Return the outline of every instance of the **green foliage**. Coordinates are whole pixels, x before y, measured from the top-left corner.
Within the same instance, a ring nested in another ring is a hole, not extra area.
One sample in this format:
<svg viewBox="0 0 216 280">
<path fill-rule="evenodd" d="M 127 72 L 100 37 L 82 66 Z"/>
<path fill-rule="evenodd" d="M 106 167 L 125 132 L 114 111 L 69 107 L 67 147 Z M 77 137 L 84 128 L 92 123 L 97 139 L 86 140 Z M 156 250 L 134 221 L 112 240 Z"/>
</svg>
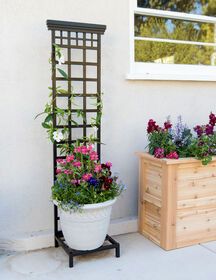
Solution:
<svg viewBox="0 0 216 280">
<path fill-rule="evenodd" d="M 192 134 L 191 130 L 184 124 L 182 123 L 181 116 L 179 116 L 177 124 L 173 127 L 169 120 L 164 123 L 164 127 L 161 127 L 152 119 L 149 120 L 147 129 L 148 135 L 149 144 L 148 145 L 149 149 L 149 153 L 153 155 L 158 158 L 166 157 L 170 159 L 186 157 L 194 157 L 199 160 L 201 160 L 203 165 L 207 165 L 212 160 L 212 156 L 216 155 L 216 132 L 214 130 L 216 123 L 216 115 L 212 113 L 209 116 L 209 123 L 205 125 L 197 125 L 194 129 L 196 135 Z"/>
<path fill-rule="evenodd" d="M 85 124 L 87 122 L 85 113 L 80 108 L 75 108 L 79 106 L 74 102 L 75 96 L 80 96 L 73 91 L 73 86 L 68 90 L 63 89 L 59 86 L 54 89 L 51 87 L 49 87 L 50 93 L 49 95 L 50 101 L 46 104 L 43 112 L 38 114 L 35 118 L 40 117 L 38 116 L 44 115 L 44 119 L 42 123 L 42 127 L 46 129 L 49 139 L 53 142 L 59 142 L 61 138 L 61 140 L 67 140 L 69 131 L 65 124 L 67 124 L 69 119 L 73 125 L 79 125 L 75 118 L 81 118 Z M 67 94 L 74 109 L 76 109 L 76 113 L 72 114 L 70 110 L 66 110 L 58 107 L 57 105 L 53 106 L 56 101 L 55 94 Z M 102 100 L 99 92 L 96 97 L 92 97 L 95 101 L 94 105 L 96 106 L 98 110 L 97 114 L 95 118 L 91 118 L 91 126 L 97 128 L 100 124 L 102 115 L 102 111 L 103 107 Z M 54 44 L 55 50 L 55 57 L 58 62 L 59 60 L 59 65 L 64 64 L 64 60 L 63 55 L 61 49 L 58 45 Z M 87 141 L 91 143 L 97 142 L 97 137 L 94 135 L 90 135 L 89 137 L 85 137 L 81 139 L 77 139 L 81 142 Z M 61 149 L 60 152 L 62 154 L 70 150 L 70 146 L 67 144 L 58 144 L 58 147 Z M 61 68 L 57 68 L 57 70 L 64 79 L 68 80 L 68 76 L 66 72 Z M 57 124 L 62 126 L 63 128 L 56 130 L 53 125 L 54 115 Z M 54 134 L 55 132 L 63 134 L 62 137 L 58 137 L 58 141 L 55 139 Z M 55 111 L 52 110 L 55 106 Z"/>
<path fill-rule="evenodd" d="M 207 165 L 212 160 L 212 156 L 215 155 L 216 149 L 216 134 L 212 134 L 214 135 L 203 135 L 198 138 L 194 138 L 191 144 L 188 149 L 189 149 L 191 156 L 193 156 L 200 160 L 201 160 L 203 165 Z"/>
<path fill-rule="evenodd" d="M 170 134 L 168 131 L 164 131 L 160 130 L 162 131 L 155 131 L 149 134 L 148 133 L 149 146 L 148 144 L 149 149 L 149 153 L 153 155 L 155 150 L 155 149 L 159 147 L 164 149 L 165 153 L 165 154 L 169 154 L 171 152 L 176 150 L 176 147 L 173 142 Z"/>
</svg>

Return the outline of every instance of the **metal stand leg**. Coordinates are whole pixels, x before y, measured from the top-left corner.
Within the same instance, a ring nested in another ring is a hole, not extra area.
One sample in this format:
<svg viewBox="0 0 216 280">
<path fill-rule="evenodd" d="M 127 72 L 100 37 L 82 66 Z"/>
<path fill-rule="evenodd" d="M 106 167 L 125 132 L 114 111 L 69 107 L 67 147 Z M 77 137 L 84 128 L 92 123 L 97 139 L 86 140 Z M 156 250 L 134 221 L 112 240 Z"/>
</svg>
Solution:
<svg viewBox="0 0 216 280">
<path fill-rule="evenodd" d="M 73 256 L 70 252 L 69 257 L 69 267 L 72 268 L 73 266 Z"/>
<path fill-rule="evenodd" d="M 116 254 L 116 258 L 119 258 L 120 256 L 120 244 L 117 244 L 117 246 L 115 250 Z"/>
<path fill-rule="evenodd" d="M 57 241 L 56 240 L 55 238 L 54 243 L 55 248 L 59 247 L 59 245 Z"/>
</svg>

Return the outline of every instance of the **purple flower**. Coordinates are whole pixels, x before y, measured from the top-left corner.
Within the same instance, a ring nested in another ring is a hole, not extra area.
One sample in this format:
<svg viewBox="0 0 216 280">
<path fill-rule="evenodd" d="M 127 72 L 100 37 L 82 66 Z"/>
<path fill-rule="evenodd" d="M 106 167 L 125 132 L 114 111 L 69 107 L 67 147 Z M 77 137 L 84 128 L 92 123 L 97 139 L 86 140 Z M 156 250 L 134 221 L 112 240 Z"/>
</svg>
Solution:
<svg viewBox="0 0 216 280">
<path fill-rule="evenodd" d="M 89 184 L 95 186 L 95 187 L 98 186 L 99 183 L 98 180 L 92 177 L 93 178 L 91 178 L 88 180 Z"/>
<path fill-rule="evenodd" d="M 195 128 L 194 126 L 194 131 L 196 132 L 198 137 L 202 136 L 203 132 L 203 127 L 199 125 L 198 124 Z"/>
<path fill-rule="evenodd" d="M 207 124 L 205 128 L 205 131 L 206 135 L 212 135 L 214 132 L 214 126 L 213 126 L 209 124 Z"/>
<path fill-rule="evenodd" d="M 212 124 L 210 125 L 215 126 L 216 122 L 216 118 L 215 114 L 211 113 L 209 116 L 209 124 Z"/>
</svg>

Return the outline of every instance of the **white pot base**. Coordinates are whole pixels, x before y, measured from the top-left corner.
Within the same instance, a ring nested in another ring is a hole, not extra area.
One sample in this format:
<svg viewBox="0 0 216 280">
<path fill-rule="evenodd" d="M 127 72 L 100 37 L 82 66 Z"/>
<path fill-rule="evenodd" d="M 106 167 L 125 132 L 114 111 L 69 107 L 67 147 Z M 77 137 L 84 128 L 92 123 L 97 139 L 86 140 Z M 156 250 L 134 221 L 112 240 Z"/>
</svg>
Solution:
<svg viewBox="0 0 216 280">
<path fill-rule="evenodd" d="M 116 199 L 101 203 L 84 205 L 81 212 L 67 212 L 61 209 L 60 210 L 60 221 L 63 234 L 66 242 L 69 247 L 78 250 L 91 250 L 96 249 L 103 245 L 105 239 L 107 234 L 110 221 L 112 206 L 115 203 Z"/>
</svg>

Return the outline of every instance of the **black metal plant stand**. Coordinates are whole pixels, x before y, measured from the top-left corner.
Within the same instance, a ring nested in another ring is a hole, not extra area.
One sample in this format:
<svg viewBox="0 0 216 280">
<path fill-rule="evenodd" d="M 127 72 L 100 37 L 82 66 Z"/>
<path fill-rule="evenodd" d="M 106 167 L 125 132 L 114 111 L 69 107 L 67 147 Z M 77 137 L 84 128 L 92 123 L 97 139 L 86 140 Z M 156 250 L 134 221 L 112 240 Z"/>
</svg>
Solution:
<svg viewBox="0 0 216 280">
<path fill-rule="evenodd" d="M 71 144 L 77 141 L 75 130 L 79 130 L 79 138 L 84 138 L 89 136 L 89 131 L 93 126 L 89 123 L 89 114 L 96 118 L 100 113 L 100 109 L 97 104 L 95 108 L 88 108 L 89 104 L 89 98 L 95 97 L 99 103 L 101 96 L 101 35 L 105 33 L 106 26 L 102 25 L 71 22 L 51 20 L 47 20 L 48 30 L 51 30 L 52 58 L 52 92 L 53 112 L 54 112 L 58 102 L 63 100 L 67 105 L 65 109 L 72 112 L 82 111 L 83 118 L 82 123 L 77 123 L 73 122 L 72 118 L 68 118 L 68 123 L 63 125 L 69 129 L 68 140 L 60 143 L 66 143 Z M 59 228 L 59 221 L 58 208 L 54 204 L 54 225 L 55 247 L 61 246 L 69 257 L 69 267 L 73 267 L 73 257 L 106 250 L 115 249 L 116 257 L 120 257 L 120 244 L 107 234 L 104 245 L 94 250 L 81 251 L 68 247 L 64 239 L 62 231 Z M 57 60 L 56 62 L 55 45 L 58 45 L 64 52 L 65 59 L 64 66 L 64 70 L 67 75 L 67 78 L 60 76 L 56 68 Z M 54 181 L 56 178 L 56 160 L 65 157 L 60 155 L 58 146 L 55 142 L 53 145 L 53 163 Z M 97 126 L 97 151 L 100 159 L 101 128 L 99 123 Z M 79 99 L 80 109 L 74 107 L 71 101 L 72 88 L 73 86 L 73 97 Z M 58 122 L 54 113 L 53 119 L 53 124 L 54 128 L 62 128 L 62 125 L 58 125 Z M 66 93 L 57 93 L 58 85 L 66 89 Z M 91 72 L 95 72 L 95 76 L 88 76 Z M 96 71 L 89 71 L 89 68 L 93 68 Z M 79 75 L 77 75 L 77 66 L 78 68 Z"/>
</svg>

